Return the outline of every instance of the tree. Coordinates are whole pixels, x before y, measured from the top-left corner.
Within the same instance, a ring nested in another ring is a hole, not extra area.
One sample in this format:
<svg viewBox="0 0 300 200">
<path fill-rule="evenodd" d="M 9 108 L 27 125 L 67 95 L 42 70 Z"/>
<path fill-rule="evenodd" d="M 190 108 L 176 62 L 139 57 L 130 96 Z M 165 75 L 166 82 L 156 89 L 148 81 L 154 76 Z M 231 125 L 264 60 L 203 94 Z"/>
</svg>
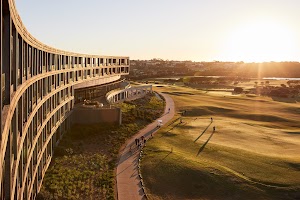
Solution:
<svg viewBox="0 0 300 200">
<path fill-rule="evenodd" d="M 264 82 L 266 83 L 266 86 L 269 86 L 269 81 Z"/>
<path fill-rule="evenodd" d="M 285 84 L 281 84 L 281 87 L 286 88 L 286 85 Z"/>
<path fill-rule="evenodd" d="M 239 87 L 235 87 L 234 90 L 235 93 L 242 93 L 243 92 L 243 88 Z"/>
</svg>

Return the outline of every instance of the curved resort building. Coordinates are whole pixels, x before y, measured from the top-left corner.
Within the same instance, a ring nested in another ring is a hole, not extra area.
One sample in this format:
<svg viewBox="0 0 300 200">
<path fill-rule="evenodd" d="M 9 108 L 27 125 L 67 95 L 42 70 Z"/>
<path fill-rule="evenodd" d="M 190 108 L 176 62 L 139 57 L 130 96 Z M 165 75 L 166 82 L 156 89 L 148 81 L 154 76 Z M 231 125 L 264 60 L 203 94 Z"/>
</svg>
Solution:
<svg viewBox="0 0 300 200">
<path fill-rule="evenodd" d="M 1 108 L 0 163 L 0 199 L 35 199 L 42 183 L 43 178 L 52 158 L 53 150 L 71 124 L 70 117 L 75 102 L 74 93 L 75 89 L 89 88 L 120 80 L 121 76 L 129 73 L 129 57 L 106 56 L 86 55 L 63 51 L 48 46 L 35 39 L 25 28 L 17 12 L 14 0 L 0 0 L 1 20 L 1 49 L 0 63 L 1 75 L 1 91 L 0 96 Z"/>
</svg>

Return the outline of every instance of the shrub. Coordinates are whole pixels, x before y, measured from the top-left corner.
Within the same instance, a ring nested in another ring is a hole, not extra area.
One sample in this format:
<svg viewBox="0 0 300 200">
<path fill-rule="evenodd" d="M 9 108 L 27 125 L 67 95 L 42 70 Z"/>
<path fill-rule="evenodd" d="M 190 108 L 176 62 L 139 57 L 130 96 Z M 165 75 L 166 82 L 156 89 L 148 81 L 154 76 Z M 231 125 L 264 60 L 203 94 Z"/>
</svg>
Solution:
<svg viewBox="0 0 300 200">
<path fill-rule="evenodd" d="M 235 87 L 234 90 L 235 93 L 242 93 L 243 92 L 243 88 L 239 87 Z"/>
<path fill-rule="evenodd" d="M 289 94 L 289 89 L 287 88 L 276 88 L 272 90 L 271 89 L 270 96 L 280 97 L 287 98 Z"/>
</svg>

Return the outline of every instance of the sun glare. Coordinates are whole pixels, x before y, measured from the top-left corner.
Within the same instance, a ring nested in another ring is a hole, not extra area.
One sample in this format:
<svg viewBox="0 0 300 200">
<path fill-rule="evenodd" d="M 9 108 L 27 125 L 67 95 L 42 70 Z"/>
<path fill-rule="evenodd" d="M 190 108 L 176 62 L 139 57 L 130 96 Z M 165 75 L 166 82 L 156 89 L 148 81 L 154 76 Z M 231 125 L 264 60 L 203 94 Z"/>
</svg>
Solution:
<svg viewBox="0 0 300 200">
<path fill-rule="evenodd" d="M 252 62 L 275 61 L 282 61 L 293 60 L 296 49 L 295 40 L 292 32 L 287 27 L 280 24 L 274 22 L 264 21 L 259 22 L 244 24 L 239 27 L 231 32 L 226 43 L 224 47 L 223 57 L 227 57 L 227 60 L 240 61 Z"/>
</svg>

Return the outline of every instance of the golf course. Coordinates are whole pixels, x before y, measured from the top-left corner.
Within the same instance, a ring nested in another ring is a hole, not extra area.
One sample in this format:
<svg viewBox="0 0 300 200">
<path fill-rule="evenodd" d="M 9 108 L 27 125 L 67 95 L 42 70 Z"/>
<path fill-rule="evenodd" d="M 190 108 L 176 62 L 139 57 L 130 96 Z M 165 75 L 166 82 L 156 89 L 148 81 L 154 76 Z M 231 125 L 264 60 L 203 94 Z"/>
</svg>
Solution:
<svg viewBox="0 0 300 200">
<path fill-rule="evenodd" d="M 167 123 L 147 142 L 147 146 L 143 150 L 143 156 L 141 162 L 141 172 L 147 195 L 149 199 L 159 200 L 174 199 L 269 199 L 300 199 L 300 103 L 296 101 L 292 103 L 277 101 L 269 97 L 242 94 L 238 95 L 229 94 L 222 92 L 208 92 L 183 86 L 157 84 L 154 88 L 155 91 L 166 93 L 174 100 L 176 113 L 175 117 Z"/>
</svg>

